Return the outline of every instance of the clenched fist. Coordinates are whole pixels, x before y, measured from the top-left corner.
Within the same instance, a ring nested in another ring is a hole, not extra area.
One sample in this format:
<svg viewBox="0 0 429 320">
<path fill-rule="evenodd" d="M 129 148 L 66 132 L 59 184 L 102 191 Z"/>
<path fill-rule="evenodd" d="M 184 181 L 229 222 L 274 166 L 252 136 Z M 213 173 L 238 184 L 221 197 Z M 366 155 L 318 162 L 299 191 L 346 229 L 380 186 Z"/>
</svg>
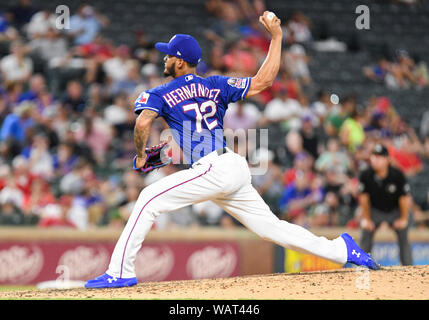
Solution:
<svg viewBox="0 0 429 320">
<path fill-rule="evenodd" d="M 263 15 L 259 17 L 259 21 L 271 35 L 272 37 L 273 38 L 282 37 L 281 20 L 276 16 L 272 13 L 268 11 L 265 11 Z"/>
</svg>

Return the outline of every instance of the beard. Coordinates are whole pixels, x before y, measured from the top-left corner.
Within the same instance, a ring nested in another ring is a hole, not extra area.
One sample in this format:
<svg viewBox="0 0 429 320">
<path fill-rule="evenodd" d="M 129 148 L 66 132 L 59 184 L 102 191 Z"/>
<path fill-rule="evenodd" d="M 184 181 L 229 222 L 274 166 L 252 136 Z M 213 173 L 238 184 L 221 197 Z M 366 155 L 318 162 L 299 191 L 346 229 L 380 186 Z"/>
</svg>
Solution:
<svg viewBox="0 0 429 320">
<path fill-rule="evenodd" d="M 176 74 L 175 71 L 175 61 L 170 67 L 166 67 L 166 71 L 165 69 L 164 74 L 165 77 L 172 76 L 174 78 Z"/>
</svg>

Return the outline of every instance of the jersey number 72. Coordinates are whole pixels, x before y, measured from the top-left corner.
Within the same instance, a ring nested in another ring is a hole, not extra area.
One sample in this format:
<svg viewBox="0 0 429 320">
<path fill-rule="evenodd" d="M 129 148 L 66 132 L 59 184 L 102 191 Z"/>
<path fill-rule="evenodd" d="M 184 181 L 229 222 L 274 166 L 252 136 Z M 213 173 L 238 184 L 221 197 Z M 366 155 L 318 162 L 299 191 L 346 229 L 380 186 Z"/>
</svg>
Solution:
<svg viewBox="0 0 429 320">
<path fill-rule="evenodd" d="M 185 113 L 194 110 L 195 112 L 195 126 L 198 133 L 202 132 L 202 121 L 204 121 L 208 129 L 211 130 L 217 127 L 218 123 L 217 118 L 209 122 L 209 118 L 215 116 L 217 109 L 216 103 L 212 100 L 208 100 L 198 105 L 198 103 L 193 103 L 182 106 Z M 211 110 L 207 111 L 208 107 Z"/>
</svg>

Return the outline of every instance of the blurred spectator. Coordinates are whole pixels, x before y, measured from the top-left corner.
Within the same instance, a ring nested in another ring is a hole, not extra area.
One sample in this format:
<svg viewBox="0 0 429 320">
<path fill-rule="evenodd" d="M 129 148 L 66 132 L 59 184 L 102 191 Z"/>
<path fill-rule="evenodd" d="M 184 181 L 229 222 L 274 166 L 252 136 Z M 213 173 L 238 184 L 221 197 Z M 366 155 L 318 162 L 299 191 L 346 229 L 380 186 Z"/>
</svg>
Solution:
<svg viewBox="0 0 429 320">
<path fill-rule="evenodd" d="M 223 56 L 223 64 L 231 73 L 236 74 L 240 74 L 240 76 L 252 76 L 257 73 L 258 65 L 258 60 L 252 52 L 250 48 L 243 39 L 231 44 L 229 51 Z"/>
<path fill-rule="evenodd" d="M 32 17 L 37 11 L 37 9 L 32 5 L 31 0 L 18 0 L 18 3 L 10 9 L 8 13 L 13 24 L 18 30 L 22 31 L 21 29 L 26 26 L 27 23 L 29 23 Z"/>
<path fill-rule="evenodd" d="M 391 77 L 390 72 L 392 69 L 391 63 L 384 57 L 380 57 L 375 65 L 369 66 L 364 67 L 363 70 L 364 75 L 368 78 L 376 82 L 381 83 L 388 82 L 393 80 L 394 79 L 390 80 L 386 77 Z"/>
<path fill-rule="evenodd" d="M 342 143 L 348 148 L 351 153 L 355 152 L 357 146 L 361 145 L 364 141 L 365 137 L 365 133 L 363 129 L 362 122 L 362 115 L 357 109 L 352 110 L 347 119 L 345 119 L 340 128 L 339 132 L 339 136 Z"/>
<path fill-rule="evenodd" d="M 399 83 L 400 87 L 405 88 L 407 88 L 413 86 L 416 82 L 416 80 L 414 76 L 415 62 L 414 61 L 406 50 L 401 49 L 397 51 L 397 61 L 399 72 L 400 77 L 399 79 Z"/>
<path fill-rule="evenodd" d="M 17 103 L 18 102 L 19 103 L 23 101 L 32 101 L 36 103 L 38 103 L 40 98 L 41 93 L 46 89 L 46 85 L 44 76 L 40 74 L 34 74 L 29 80 L 29 90 L 19 95 Z"/>
<path fill-rule="evenodd" d="M 80 114 L 83 112 L 86 106 L 87 100 L 84 94 L 83 88 L 80 82 L 75 80 L 72 80 L 67 83 L 66 93 L 61 100 L 62 108 L 66 109 L 70 113 L 69 116 Z"/>
<path fill-rule="evenodd" d="M 303 146 L 303 142 L 302 137 L 297 130 L 290 130 L 287 134 L 285 138 L 285 143 L 286 155 L 289 161 L 289 162 L 294 161 L 295 157 L 299 154 L 301 154 L 305 153 Z"/>
<path fill-rule="evenodd" d="M 35 38 L 29 42 L 29 45 L 33 51 L 35 53 L 42 59 L 46 62 L 46 65 L 50 68 L 54 68 L 62 66 L 66 60 L 69 53 L 68 49 L 68 45 L 66 40 L 63 35 L 57 32 L 55 28 L 48 28 L 42 37 L 40 36 Z"/>
<path fill-rule="evenodd" d="M 423 163 L 412 147 L 412 143 L 408 136 L 403 136 L 399 145 L 398 146 L 390 145 L 388 147 L 389 152 L 391 159 L 392 165 L 397 167 L 408 177 L 412 177 L 420 173 L 423 169 Z"/>
<path fill-rule="evenodd" d="M 324 123 L 325 117 L 331 112 L 333 112 L 330 110 L 337 107 L 332 103 L 331 98 L 329 92 L 324 90 L 320 90 L 317 94 L 317 98 L 316 99 L 311 105 L 311 110 L 312 108 L 314 114 L 318 116 L 319 118 L 320 123 Z"/>
<path fill-rule="evenodd" d="M 69 216 L 72 208 L 73 197 L 68 195 L 64 195 L 60 197 L 58 204 L 51 204 L 47 206 L 44 210 L 41 218 L 38 224 L 38 226 L 43 228 L 46 227 L 76 228 L 76 226 L 70 218 Z"/>
<path fill-rule="evenodd" d="M 289 97 L 288 92 L 286 87 L 283 83 L 279 82 L 273 85 L 274 99 L 267 103 L 264 112 L 264 116 L 269 122 L 274 123 L 281 122 L 286 130 L 293 129 L 299 129 L 301 122 L 300 124 L 301 107 L 298 101 Z"/>
<path fill-rule="evenodd" d="M 284 219 L 295 224 L 307 227 L 309 223 L 307 212 L 311 206 L 321 201 L 323 196 L 319 188 L 312 189 L 309 177 L 309 174 L 301 171 L 297 171 L 295 182 L 285 187 L 283 194 L 279 202 L 279 207 L 283 215 L 283 219 Z"/>
<path fill-rule="evenodd" d="M 216 44 L 228 46 L 235 43 L 241 39 L 241 33 L 240 29 L 241 25 L 240 20 L 241 19 L 240 12 L 235 3 L 221 1 L 215 4 L 216 1 L 208 1 L 213 6 L 209 8 L 213 13 L 219 17 L 219 18 L 209 29 L 205 30 L 205 34 L 206 38 Z"/>
<path fill-rule="evenodd" d="M 30 197 L 26 198 L 23 203 L 22 209 L 26 216 L 32 216 L 34 221 L 39 220 L 43 210 L 46 206 L 50 204 L 55 204 L 56 200 L 50 189 L 49 184 L 44 180 L 40 178 L 35 178 L 31 186 L 31 190 Z"/>
<path fill-rule="evenodd" d="M 260 117 L 260 112 L 256 106 L 251 102 L 239 101 L 229 104 L 228 109 L 225 115 L 224 120 L 224 128 L 226 129 L 228 128 L 233 130 L 242 129 L 246 130 L 256 128 Z"/>
<path fill-rule="evenodd" d="M 84 67 L 86 69 L 85 80 L 88 83 L 94 83 L 101 84 L 105 82 L 106 75 L 103 69 L 103 66 L 106 61 L 114 57 L 115 48 L 114 47 L 111 40 L 103 36 L 99 33 L 94 38 L 92 42 L 80 45 L 75 48 L 75 57 L 73 58 L 69 56 L 68 58 L 70 62 L 67 63 L 71 66 L 73 66 L 73 61 L 80 64 L 80 68 Z"/>
<path fill-rule="evenodd" d="M 413 201 L 412 208 L 413 215 L 412 215 L 416 225 L 417 230 L 418 229 L 427 230 L 428 227 L 429 229 L 429 192 L 426 192 L 425 196 L 421 199 L 416 200 L 418 201 Z"/>
<path fill-rule="evenodd" d="M 56 17 L 49 9 L 45 9 L 32 15 L 31 20 L 30 20 L 26 29 L 27 34 L 29 39 L 43 38 L 47 36 L 49 31 L 54 29 L 56 25 Z"/>
<path fill-rule="evenodd" d="M 24 203 L 24 198 L 25 196 L 22 190 L 18 187 L 16 182 L 14 178 L 12 177 L 8 177 L 6 181 L 6 185 L 1 189 L 0 194 L 0 202 L 2 205 L 6 204 L 10 204 L 14 208 L 22 208 L 22 207 Z M 14 210 L 10 210 L 8 211 L 12 211 Z"/>
<path fill-rule="evenodd" d="M 21 41 L 17 40 L 12 42 L 10 46 L 10 55 L 5 56 L 1 59 L 0 63 L 0 67 L 2 75 L 3 80 L 7 82 L 23 82 L 27 81 L 30 77 L 33 71 L 33 63 L 31 58 L 25 56 L 28 51 L 28 49 Z"/>
<path fill-rule="evenodd" d="M 18 32 L 14 27 L 9 24 L 4 13 L 0 10 L 0 41 L 12 41 L 17 40 L 18 36 Z"/>
<path fill-rule="evenodd" d="M 423 113 L 420 125 L 419 133 L 420 137 L 423 141 L 423 154 L 425 158 L 429 158 L 429 111 L 427 111 Z"/>
<path fill-rule="evenodd" d="M 388 87 L 392 89 L 405 89 L 415 86 L 413 87 L 421 88 L 428 85 L 427 67 L 425 63 L 420 60 L 416 62 L 409 54 L 406 50 L 400 49 L 396 51 L 395 61 L 389 61 L 384 57 L 380 57 L 375 65 L 364 67 L 363 72 L 366 77 L 376 82 L 383 83 Z"/>
<path fill-rule="evenodd" d="M 330 138 L 327 143 L 327 150 L 321 153 L 317 159 L 315 163 L 315 167 L 319 172 L 323 173 L 330 169 L 335 169 L 339 172 L 346 173 L 352 170 L 352 163 L 346 151 L 341 150 L 341 146 L 339 141 L 335 138 Z"/>
<path fill-rule="evenodd" d="M 131 214 L 137 200 L 140 193 L 139 189 L 133 186 L 128 186 L 125 191 L 125 194 L 126 198 L 119 207 L 118 210 L 119 216 L 122 224 L 125 225 L 129 218 Z M 117 218 L 119 217 L 115 217 L 113 218 Z"/>
<path fill-rule="evenodd" d="M 273 162 L 274 157 L 274 153 L 270 150 L 264 148 L 260 148 L 255 150 L 249 160 L 249 164 L 258 171 L 262 170 L 266 173 L 252 175 L 252 184 L 264 200 L 270 207 L 270 208 L 274 214 L 279 215 L 280 213 L 277 205 L 283 191 L 282 176 L 282 171 L 280 167 Z"/>
<path fill-rule="evenodd" d="M 382 139 L 389 137 L 391 137 L 393 133 L 391 128 L 391 124 L 389 121 L 388 117 L 385 113 L 379 112 L 375 112 L 377 113 L 372 114 L 370 121 L 367 123 L 364 129 L 365 133 L 365 135 L 369 135 L 375 138 Z"/>
<path fill-rule="evenodd" d="M 288 37 L 292 38 L 294 42 L 305 44 L 312 41 L 311 26 L 311 22 L 309 18 L 305 16 L 302 12 L 294 12 L 290 20 L 288 20 L 286 24 L 287 28 L 285 29 L 289 32 L 286 32 L 285 37 L 288 38 Z"/>
<path fill-rule="evenodd" d="M 59 187 L 62 194 L 81 195 L 84 193 L 86 179 L 90 178 L 89 171 L 92 169 L 88 165 L 84 160 L 79 160 L 72 169 L 71 171 L 66 174 L 60 179 L 60 183 Z"/>
<path fill-rule="evenodd" d="M 15 107 L 14 112 L 6 116 L 1 127 L 0 132 L 0 140 L 3 141 L 9 140 L 13 140 L 23 145 L 27 137 L 27 130 L 34 125 L 34 121 L 31 115 L 35 112 L 35 107 L 32 102 L 27 101 L 23 101 L 19 106 Z"/>
<path fill-rule="evenodd" d="M 33 142 L 31 146 L 23 150 L 23 152 L 28 159 L 31 173 L 44 179 L 49 180 L 53 178 L 54 172 L 53 158 L 49 151 L 49 141 L 48 137 L 44 134 L 38 134 L 33 137 Z"/>
<path fill-rule="evenodd" d="M 0 129 L 2 125 L 2 124 L 4 120 L 10 112 L 10 107 L 8 103 L 6 94 L 3 92 L 4 93 L 0 93 Z"/>
<path fill-rule="evenodd" d="M 312 180 L 315 176 L 313 172 L 312 173 L 313 162 L 310 156 L 305 152 L 300 152 L 295 155 L 292 167 L 287 169 L 284 173 L 282 181 L 284 186 L 287 186 L 295 182 L 297 172 L 301 172 L 308 173 L 307 179 Z"/>
<path fill-rule="evenodd" d="M 16 186 L 23 192 L 24 199 L 28 199 L 31 194 L 31 190 L 33 182 L 37 177 L 31 171 L 29 164 L 29 160 L 23 156 L 19 155 L 14 158 L 12 162 L 13 176 L 14 181 Z"/>
<path fill-rule="evenodd" d="M 102 27 L 106 26 L 110 22 L 107 18 L 99 13 L 91 6 L 87 4 L 82 4 L 78 9 L 77 13 L 70 18 L 70 28 L 67 33 L 74 39 L 74 44 L 79 45 L 86 44 L 92 42 Z"/>
<path fill-rule="evenodd" d="M 73 144 L 69 142 L 63 142 L 58 146 L 57 153 L 53 155 L 55 174 L 60 177 L 65 175 L 70 172 L 78 160 L 78 156 L 76 154 L 75 149 Z"/>
<path fill-rule="evenodd" d="M 124 80 L 128 75 L 129 70 L 132 65 L 130 58 L 130 50 L 128 46 L 124 45 L 121 45 L 116 49 L 115 56 L 107 60 L 103 64 L 103 69 L 107 76 L 111 82 Z"/>
<path fill-rule="evenodd" d="M 219 44 L 214 44 L 211 48 L 208 59 L 209 61 L 210 67 L 215 71 L 225 72 L 226 70 L 226 66 L 224 65 L 223 52 L 223 46 Z"/>
<path fill-rule="evenodd" d="M 128 60 L 126 69 L 127 71 L 125 78 L 117 80 L 113 82 L 110 91 L 110 95 L 115 95 L 121 92 L 123 92 L 129 95 L 132 95 L 136 93 L 138 85 L 142 83 L 142 78 L 140 75 L 140 66 L 138 60 Z M 153 64 L 146 64 L 142 69 L 143 75 L 148 77 L 156 75 L 157 70 L 152 68 Z"/>
<path fill-rule="evenodd" d="M 104 109 L 104 120 L 115 128 L 115 136 L 121 137 L 124 131 L 133 131 L 134 127 L 135 117 L 131 107 L 130 109 L 127 100 L 127 95 L 123 93 L 118 93 L 114 98 L 113 102 L 114 103 Z"/>
<path fill-rule="evenodd" d="M 288 50 L 283 51 L 284 59 L 284 63 L 289 73 L 295 78 L 301 81 L 302 84 L 307 85 L 311 84 L 311 78 L 309 68 L 308 69 L 309 58 L 303 46 L 299 44 L 293 44 Z"/>
<path fill-rule="evenodd" d="M 318 158 L 319 152 L 319 138 L 313 124 L 312 118 L 308 114 L 302 118 L 302 123 L 301 128 L 298 133 L 301 135 L 303 148 L 308 154 L 312 156 L 314 160 Z"/>
<path fill-rule="evenodd" d="M 139 30 L 140 31 L 136 31 L 136 43 L 132 46 L 131 51 L 132 56 L 136 59 L 143 65 L 152 62 L 152 59 L 151 57 L 155 51 L 156 54 L 158 52 L 155 49 L 154 43 L 147 38 L 146 33 L 145 31 Z"/>
<path fill-rule="evenodd" d="M 4 179 L 5 184 L 0 192 L 0 224 L 19 225 L 34 225 L 38 219 L 33 213 L 24 211 L 25 206 L 31 195 L 31 189 L 33 179 L 29 180 L 24 180 L 28 177 L 24 175 L 18 176 L 8 174 Z M 18 167 L 16 163 L 17 159 L 15 159 L 13 168 L 15 170 L 26 170 Z"/>
<path fill-rule="evenodd" d="M 429 72 L 428 68 L 427 63 L 423 60 L 417 55 L 415 55 L 414 58 L 415 66 L 413 70 L 413 77 L 414 77 L 417 88 L 423 88 L 429 86 Z"/>
<path fill-rule="evenodd" d="M 219 226 L 223 214 L 223 210 L 217 205 L 211 201 L 205 201 L 197 204 L 192 205 L 192 210 L 196 213 L 198 221 L 201 226 Z"/>
<path fill-rule="evenodd" d="M 12 202 L 8 200 L 6 202 L 2 203 L 0 203 L 0 225 L 9 226 L 14 226 L 23 225 L 24 223 L 24 216 L 23 214 L 17 206 Z"/>
<path fill-rule="evenodd" d="M 81 120 L 79 125 L 76 129 L 75 134 L 75 141 L 80 144 L 84 144 L 90 149 L 95 161 L 99 164 L 103 164 L 105 160 L 105 155 L 107 150 L 110 146 L 110 143 L 113 137 L 113 131 L 111 126 L 102 117 L 97 114 L 92 110 L 88 110 L 87 115 Z"/>
<path fill-rule="evenodd" d="M 352 96 L 346 96 L 341 99 L 338 108 L 332 108 L 328 114 L 325 119 L 324 127 L 325 133 L 329 136 L 337 136 L 340 130 L 343 123 L 356 108 L 355 103 L 355 98 Z"/>
</svg>

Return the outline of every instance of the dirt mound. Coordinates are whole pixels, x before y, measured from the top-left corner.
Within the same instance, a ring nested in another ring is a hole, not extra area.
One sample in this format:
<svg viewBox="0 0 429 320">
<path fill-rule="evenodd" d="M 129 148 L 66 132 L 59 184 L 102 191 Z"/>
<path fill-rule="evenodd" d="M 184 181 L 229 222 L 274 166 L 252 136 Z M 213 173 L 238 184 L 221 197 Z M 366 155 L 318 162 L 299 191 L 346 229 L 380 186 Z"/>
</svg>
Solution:
<svg viewBox="0 0 429 320">
<path fill-rule="evenodd" d="M 359 268 L 343 269 L 332 271 L 311 272 L 292 274 L 280 274 L 264 275 L 219 279 L 211 279 L 179 281 L 142 283 L 130 288 L 108 289 L 94 289 L 90 290 L 82 288 L 76 289 L 58 290 L 48 289 L 40 290 L 0 292 L 0 299 L 117 299 L 224 299 L 228 300 L 243 299 L 413 299 L 429 299 L 429 266 L 414 266 L 412 267 L 386 267 L 378 271 L 371 271 Z"/>
</svg>

